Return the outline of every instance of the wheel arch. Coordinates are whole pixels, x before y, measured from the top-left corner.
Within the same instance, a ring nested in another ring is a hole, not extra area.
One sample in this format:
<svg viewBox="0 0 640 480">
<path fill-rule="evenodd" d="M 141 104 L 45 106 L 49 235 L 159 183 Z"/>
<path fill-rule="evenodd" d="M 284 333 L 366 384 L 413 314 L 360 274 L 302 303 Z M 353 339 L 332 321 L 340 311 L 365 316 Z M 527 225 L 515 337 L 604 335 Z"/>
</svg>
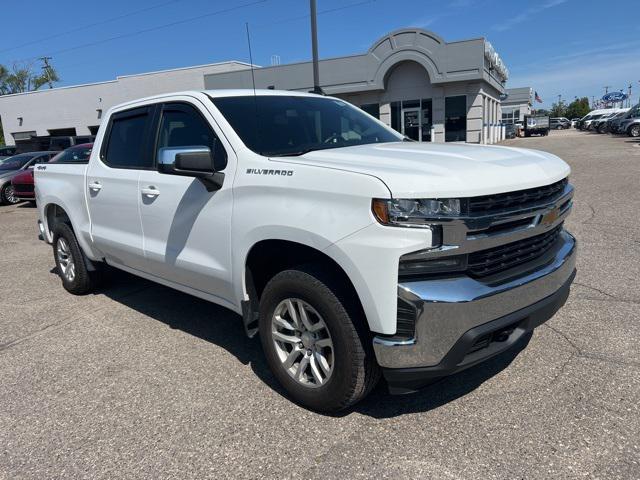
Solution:
<svg viewBox="0 0 640 480">
<path fill-rule="evenodd" d="M 247 334 L 252 337 L 255 332 L 251 326 L 257 319 L 259 301 L 265 286 L 271 278 L 281 271 L 304 265 L 314 265 L 321 266 L 331 277 L 342 296 L 341 300 L 351 303 L 351 307 L 357 309 L 360 316 L 366 321 L 366 316 L 360 296 L 354 284 L 346 271 L 337 260 L 325 252 L 313 246 L 295 241 L 282 239 L 264 239 L 254 243 L 248 250 L 245 256 L 242 283 L 247 300 L 242 302 L 243 317 Z"/>
</svg>

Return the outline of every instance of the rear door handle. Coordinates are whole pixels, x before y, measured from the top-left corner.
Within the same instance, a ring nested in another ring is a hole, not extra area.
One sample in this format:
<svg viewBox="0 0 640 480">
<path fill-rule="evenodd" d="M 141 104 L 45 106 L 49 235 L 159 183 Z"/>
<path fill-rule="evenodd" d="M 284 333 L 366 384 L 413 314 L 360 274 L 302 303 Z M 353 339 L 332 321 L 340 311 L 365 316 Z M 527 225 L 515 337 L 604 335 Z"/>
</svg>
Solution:
<svg viewBox="0 0 640 480">
<path fill-rule="evenodd" d="M 102 186 L 100 182 L 96 181 L 92 183 L 89 183 L 88 185 L 89 189 L 93 191 L 97 191 L 101 190 Z"/>
<path fill-rule="evenodd" d="M 160 194 L 160 191 L 153 186 L 149 186 L 148 188 L 143 188 L 141 189 L 141 193 L 147 197 L 151 198 L 156 197 Z"/>
</svg>

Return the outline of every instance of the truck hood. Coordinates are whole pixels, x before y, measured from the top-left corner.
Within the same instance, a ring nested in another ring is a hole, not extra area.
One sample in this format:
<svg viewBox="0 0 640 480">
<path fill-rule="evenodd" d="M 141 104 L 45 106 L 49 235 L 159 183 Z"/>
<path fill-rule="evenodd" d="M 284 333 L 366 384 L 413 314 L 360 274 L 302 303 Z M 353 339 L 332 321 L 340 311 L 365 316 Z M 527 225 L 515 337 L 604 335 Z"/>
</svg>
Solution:
<svg viewBox="0 0 640 480">
<path fill-rule="evenodd" d="M 377 177 L 387 185 L 393 197 L 424 198 L 468 197 L 526 189 L 546 185 L 565 178 L 570 172 L 570 167 L 557 156 L 541 151 L 510 147 L 464 144 L 445 144 L 406 142 L 395 142 L 313 151 L 298 157 L 287 158 L 286 162 L 301 163 L 365 174 Z"/>
</svg>

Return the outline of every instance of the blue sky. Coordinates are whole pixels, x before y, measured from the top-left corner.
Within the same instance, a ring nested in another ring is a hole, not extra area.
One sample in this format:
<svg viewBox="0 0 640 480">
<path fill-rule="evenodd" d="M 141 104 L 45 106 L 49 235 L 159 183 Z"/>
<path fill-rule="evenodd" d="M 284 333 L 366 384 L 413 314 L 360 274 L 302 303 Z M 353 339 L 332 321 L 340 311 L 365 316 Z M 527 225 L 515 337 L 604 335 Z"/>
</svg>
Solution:
<svg viewBox="0 0 640 480">
<path fill-rule="evenodd" d="M 235 59 L 249 61 L 244 24 L 250 22 L 254 63 L 269 66 L 272 55 L 279 55 L 282 63 L 310 59 L 308 0 L 152 0 L 93 2 L 36 0 L 30 2 L 28 14 L 20 1 L 3 4 L 2 40 L 0 47 L 0 63 L 7 65 L 50 54 L 65 85 L 108 80 L 121 75 Z M 605 84 L 617 91 L 632 82 L 634 102 L 640 92 L 640 7 L 639 0 L 619 0 L 610 4 L 588 0 L 540 0 L 536 1 L 460 0 L 441 1 L 423 0 L 318 0 L 320 58 L 364 52 L 379 37 L 394 29 L 415 26 L 432 30 L 448 41 L 484 36 L 491 41 L 511 71 L 508 86 L 531 86 L 538 91 L 547 107 L 560 94 L 570 100 L 577 96 L 602 96 Z"/>
</svg>

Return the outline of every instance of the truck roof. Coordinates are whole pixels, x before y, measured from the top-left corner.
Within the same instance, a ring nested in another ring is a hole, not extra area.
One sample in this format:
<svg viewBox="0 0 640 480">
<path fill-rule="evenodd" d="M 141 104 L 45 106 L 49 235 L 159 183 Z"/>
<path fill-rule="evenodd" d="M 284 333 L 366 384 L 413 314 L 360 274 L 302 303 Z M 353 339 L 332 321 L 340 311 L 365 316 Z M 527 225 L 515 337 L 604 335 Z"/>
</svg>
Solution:
<svg viewBox="0 0 640 480">
<path fill-rule="evenodd" d="M 142 102 L 149 102 L 167 97 L 167 96 L 184 95 L 204 94 L 212 98 L 251 96 L 255 95 L 264 96 L 288 96 L 311 97 L 318 98 L 318 94 L 296 91 L 264 89 L 234 89 L 219 89 L 217 90 L 193 90 L 170 92 L 132 100 L 115 105 L 111 108 L 115 109 L 132 104 Z"/>
</svg>

